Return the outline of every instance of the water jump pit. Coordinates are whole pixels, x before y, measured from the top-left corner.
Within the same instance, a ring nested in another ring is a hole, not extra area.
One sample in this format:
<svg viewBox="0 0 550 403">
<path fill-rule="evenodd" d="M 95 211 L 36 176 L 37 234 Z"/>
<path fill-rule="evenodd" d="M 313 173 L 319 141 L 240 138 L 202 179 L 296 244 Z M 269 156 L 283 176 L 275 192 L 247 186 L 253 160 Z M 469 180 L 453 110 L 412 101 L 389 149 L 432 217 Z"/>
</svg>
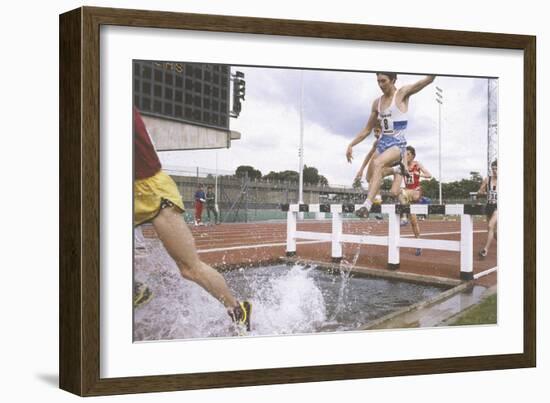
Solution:
<svg viewBox="0 0 550 403">
<path fill-rule="evenodd" d="M 345 271 L 332 272 L 313 266 L 279 264 L 277 265 L 236 269 L 224 272 L 224 277 L 237 298 L 251 301 L 253 308 L 251 336 L 300 334 L 333 331 L 359 330 L 371 321 L 408 306 L 430 299 L 444 291 L 443 287 L 417 284 L 395 280 L 357 276 Z M 134 337 L 136 341 L 215 337 L 235 336 L 235 330 L 221 304 L 195 284 L 182 279 L 176 271 L 174 276 L 167 271 L 155 271 L 143 279 L 153 291 L 155 298 L 135 312 Z"/>
<path fill-rule="evenodd" d="M 251 300 L 253 307 L 251 336 L 269 336 L 351 331 L 388 328 L 428 327 L 444 325 L 447 319 L 479 301 L 496 282 L 496 272 L 472 282 L 461 282 L 457 268 L 452 269 L 445 252 L 431 251 L 442 256 L 432 256 L 429 251 L 417 258 L 412 251 L 403 250 L 400 271 L 385 270 L 383 251 L 378 250 L 379 246 L 344 246 L 344 256 L 350 256 L 352 261 L 345 260 L 338 264 L 330 263 L 330 242 L 297 242 L 299 258 L 285 258 L 285 223 L 273 223 L 227 224 L 219 226 L 192 228 L 201 259 L 221 271 L 229 286 L 237 298 Z M 236 336 L 238 333 L 222 305 L 197 285 L 182 278 L 172 260 L 165 252 L 150 226 L 143 229 L 144 239 L 134 253 L 134 279 L 148 285 L 153 292 L 153 298 L 143 306 L 134 309 L 134 323 L 133 338 L 135 342 Z M 448 233 L 452 239 L 456 222 L 432 222 L 424 224 L 424 230 L 434 226 L 433 233 Z M 310 229 L 323 230 L 328 223 L 311 221 L 297 224 Z M 474 273 L 482 272 L 493 264 L 491 255 L 487 261 L 475 262 Z M 475 223 L 474 242 L 482 242 L 481 226 Z M 364 223 L 346 222 L 343 229 L 352 231 Z M 383 225 L 374 224 L 369 227 L 374 233 L 383 230 Z M 422 265 L 423 259 L 439 264 Z"/>
</svg>

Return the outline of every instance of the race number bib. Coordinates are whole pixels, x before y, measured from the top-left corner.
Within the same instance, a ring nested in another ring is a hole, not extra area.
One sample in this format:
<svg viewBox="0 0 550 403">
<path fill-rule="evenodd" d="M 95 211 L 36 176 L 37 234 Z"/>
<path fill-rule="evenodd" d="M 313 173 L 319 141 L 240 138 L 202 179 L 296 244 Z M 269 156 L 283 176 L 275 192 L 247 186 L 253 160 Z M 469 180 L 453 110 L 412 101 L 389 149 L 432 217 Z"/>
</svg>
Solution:
<svg viewBox="0 0 550 403">
<path fill-rule="evenodd" d="M 380 113 L 380 125 L 382 129 L 383 134 L 387 134 L 386 135 L 395 133 L 394 132 L 394 125 L 392 117 L 390 113 Z"/>
</svg>

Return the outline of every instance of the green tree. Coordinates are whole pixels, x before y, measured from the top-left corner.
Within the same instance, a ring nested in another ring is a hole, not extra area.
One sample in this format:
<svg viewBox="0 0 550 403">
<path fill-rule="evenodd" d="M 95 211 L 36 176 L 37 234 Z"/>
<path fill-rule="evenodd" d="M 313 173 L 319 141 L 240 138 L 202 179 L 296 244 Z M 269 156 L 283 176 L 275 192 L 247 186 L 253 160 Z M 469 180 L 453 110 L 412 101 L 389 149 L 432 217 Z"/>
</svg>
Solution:
<svg viewBox="0 0 550 403">
<path fill-rule="evenodd" d="M 317 168 L 304 165 L 303 176 L 303 180 L 304 184 L 317 185 L 325 185 L 325 186 L 329 184 L 327 178 L 322 175 L 320 175 Z M 299 174 L 297 171 L 287 170 L 278 172 L 271 171 L 266 175 L 263 176 L 263 179 L 275 181 L 280 181 L 299 182 Z"/>
<path fill-rule="evenodd" d="M 304 165 L 303 174 L 303 179 L 304 183 L 305 183 L 313 185 L 328 185 L 328 181 L 325 176 L 320 175 L 317 168 L 313 167 L 309 167 L 306 165 Z"/>
<path fill-rule="evenodd" d="M 279 175 L 279 174 L 273 171 L 270 171 L 268 174 L 263 176 L 263 180 L 264 179 L 272 181 L 280 180 Z"/>
<path fill-rule="evenodd" d="M 280 180 L 285 181 L 294 182 L 298 182 L 299 180 L 299 173 L 295 171 L 289 170 L 284 170 L 286 171 L 279 172 L 279 174 Z"/>
<path fill-rule="evenodd" d="M 297 182 L 299 179 L 299 173 L 295 171 L 287 170 L 286 171 L 282 171 L 278 172 L 271 171 L 266 175 L 262 178 L 276 181 L 284 181 Z"/>
<path fill-rule="evenodd" d="M 258 179 L 262 178 L 262 172 L 258 170 L 251 166 L 244 165 L 240 165 L 242 166 L 237 167 L 235 174 L 238 177 L 243 177 L 248 176 L 249 179 Z"/>
<path fill-rule="evenodd" d="M 468 199 L 471 192 L 475 192 L 479 189 L 482 179 L 478 172 L 470 172 L 471 178 L 467 179 L 462 179 L 458 181 L 448 182 L 442 184 L 442 195 L 444 200 L 461 200 Z M 439 200 L 439 182 L 433 177 L 430 181 L 421 181 L 424 195 L 433 200 Z"/>
<path fill-rule="evenodd" d="M 439 181 L 432 177 L 430 180 L 421 182 L 422 187 L 424 196 L 425 196 L 433 200 L 436 200 L 439 196 Z"/>
<path fill-rule="evenodd" d="M 319 175 L 318 170 L 314 167 L 307 167 L 307 165 L 304 165 L 303 174 L 303 181 L 304 183 L 313 184 L 317 184 L 319 180 Z"/>
<path fill-rule="evenodd" d="M 324 176 L 319 174 L 317 169 L 314 167 L 310 167 L 304 166 L 303 175 L 303 181 L 305 184 L 318 185 L 328 185 L 328 180 Z M 297 171 L 287 170 L 278 172 L 270 171 L 267 175 L 263 176 L 263 179 L 295 182 L 299 182 L 299 174 Z"/>
</svg>

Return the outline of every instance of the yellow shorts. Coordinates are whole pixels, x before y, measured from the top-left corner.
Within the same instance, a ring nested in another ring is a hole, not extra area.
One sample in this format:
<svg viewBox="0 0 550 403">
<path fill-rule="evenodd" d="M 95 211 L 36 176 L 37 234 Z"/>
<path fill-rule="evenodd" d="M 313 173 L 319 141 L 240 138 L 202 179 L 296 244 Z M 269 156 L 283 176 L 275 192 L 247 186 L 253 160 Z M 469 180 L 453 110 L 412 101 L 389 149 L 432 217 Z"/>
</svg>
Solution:
<svg viewBox="0 0 550 403">
<path fill-rule="evenodd" d="M 407 189 L 403 188 L 405 189 L 401 189 L 401 193 L 399 199 L 400 203 L 403 204 L 408 204 L 415 203 L 418 201 L 420 193 L 417 189 Z"/>
<path fill-rule="evenodd" d="M 137 226 L 156 217 L 160 210 L 162 201 L 165 200 L 178 207 L 182 212 L 185 210 L 181 196 L 173 179 L 163 171 L 159 171 L 158 173 L 151 177 L 144 179 L 134 181 L 134 225 Z"/>
</svg>

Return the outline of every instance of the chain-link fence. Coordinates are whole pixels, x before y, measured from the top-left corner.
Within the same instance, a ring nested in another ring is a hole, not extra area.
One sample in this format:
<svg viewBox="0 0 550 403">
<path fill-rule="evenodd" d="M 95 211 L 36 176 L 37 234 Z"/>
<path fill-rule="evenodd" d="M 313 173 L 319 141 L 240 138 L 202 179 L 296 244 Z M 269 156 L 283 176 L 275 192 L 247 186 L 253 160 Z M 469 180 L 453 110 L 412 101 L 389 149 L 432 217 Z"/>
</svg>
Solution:
<svg viewBox="0 0 550 403">
<path fill-rule="evenodd" d="M 195 220 L 195 212 L 194 197 L 200 183 L 206 192 L 207 187 L 211 186 L 216 195 L 216 204 L 221 222 L 248 222 L 286 219 L 286 214 L 281 211 L 281 205 L 297 203 L 299 198 L 299 182 L 261 179 L 252 179 L 245 175 L 241 177 L 230 171 L 208 169 L 200 167 L 177 167 L 164 166 L 165 171 L 172 176 L 178 187 L 186 208 L 185 220 L 191 223 Z M 304 184 L 303 198 L 304 204 L 338 204 L 347 203 L 358 204 L 364 202 L 366 195 L 366 189 L 342 185 L 314 185 Z M 466 195 L 464 198 L 446 199 L 442 200 L 446 204 L 461 203 L 465 204 L 478 202 Z M 381 195 L 384 203 L 396 202 L 388 191 L 382 191 Z M 206 207 L 202 216 L 203 222 L 209 223 Z M 315 218 L 315 213 L 305 213 L 304 218 Z M 210 222 L 214 222 L 214 215 L 210 214 Z"/>
</svg>

